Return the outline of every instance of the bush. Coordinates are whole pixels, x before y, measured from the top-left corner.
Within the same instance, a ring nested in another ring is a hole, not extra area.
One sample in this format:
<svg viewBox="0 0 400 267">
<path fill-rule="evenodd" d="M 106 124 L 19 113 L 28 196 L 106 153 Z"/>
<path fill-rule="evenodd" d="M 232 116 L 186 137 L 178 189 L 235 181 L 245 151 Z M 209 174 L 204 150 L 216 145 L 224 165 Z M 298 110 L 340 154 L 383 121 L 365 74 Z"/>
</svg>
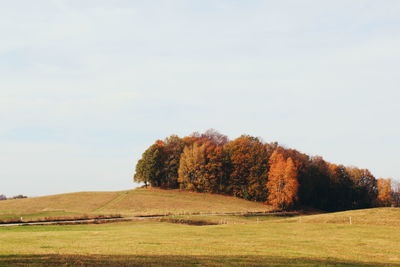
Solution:
<svg viewBox="0 0 400 267">
<path fill-rule="evenodd" d="M 11 198 L 14 199 L 20 199 L 27 198 L 27 196 L 22 195 L 18 195 Z"/>
</svg>

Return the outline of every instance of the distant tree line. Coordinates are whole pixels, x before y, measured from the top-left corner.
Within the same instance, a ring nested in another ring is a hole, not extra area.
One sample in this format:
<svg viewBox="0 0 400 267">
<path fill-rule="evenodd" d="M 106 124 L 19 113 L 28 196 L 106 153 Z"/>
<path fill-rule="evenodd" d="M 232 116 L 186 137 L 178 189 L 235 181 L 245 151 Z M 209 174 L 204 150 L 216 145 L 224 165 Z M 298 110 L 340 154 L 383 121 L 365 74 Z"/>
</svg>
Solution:
<svg viewBox="0 0 400 267">
<path fill-rule="evenodd" d="M 249 200 L 265 202 L 279 209 L 285 210 L 304 206 L 329 211 L 366 208 L 377 206 L 386 206 L 399 205 L 400 197 L 400 186 L 393 190 L 391 179 L 376 179 L 368 169 L 362 169 L 329 163 L 319 156 L 312 157 L 293 149 L 283 147 L 276 143 L 265 143 L 260 138 L 247 135 L 243 135 L 231 141 L 225 136 L 212 129 L 201 134 L 197 132 L 182 138 L 172 135 L 163 140 L 158 140 L 143 153 L 141 158 L 137 163 L 133 181 L 154 187 L 170 189 L 179 189 L 201 192 L 217 193 L 235 196 Z"/>
<path fill-rule="evenodd" d="M 14 199 L 18 199 L 27 198 L 27 196 L 21 195 L 17 195 L 13 197 L 8 198 L 3 194 L 1 194 L 0 197 L 0 202 L 1 200 Z"/>
</svg>

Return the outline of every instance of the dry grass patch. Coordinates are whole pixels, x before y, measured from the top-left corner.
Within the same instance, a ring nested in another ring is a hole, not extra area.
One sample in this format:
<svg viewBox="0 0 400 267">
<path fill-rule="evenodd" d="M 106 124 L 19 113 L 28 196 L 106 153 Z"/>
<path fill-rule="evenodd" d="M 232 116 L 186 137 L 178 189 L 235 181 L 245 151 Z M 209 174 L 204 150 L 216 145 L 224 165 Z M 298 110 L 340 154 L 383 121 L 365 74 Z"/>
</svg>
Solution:
<svg viewBox="0 0 400 267">
<path fill-rule="evenodd" d="M 270 210 L 270 207 L 260 203 L 248 201 L 234 197 L 215 194 L 197 193 L 175 190 L 147 189 L 142 188 L 133 190 L 113 192 L 82 192 L 56 195 L 23 199 L 0 201 L 0 220 L 8 221 L 13 220 L 19 220 L 22 216 L 24 221 L 42 220 L 44 218 L 89 216 L 117 214 L 128 217 L 142 215 L 188 214 L 199 213 L 251 212 L 261 212 Z"/>
<path fill-rule="evenodd" d="M 176 190 L 146 189 L 135 189 L 137 190 L 126 191 L 126 196 L 118 201 L 110 204 L 103 208 L 102 211 L 107 212 L 114 210 L 119 210 L 123 213 L 138 215 L 157 214 L 180 214 L 203 213 L 216 213 L 239 212 L 250 212 L 267 211 L 271 209 L 270 207 L 258 202 L 254 202 L 229 196 L 227 196 L 216 194 L 200 193 Z"/>
<path fill-rule="evenodd" d="M 92 213 L 94 209 L 105 204 L 118 196 L 119 192 L 79 192 L 77 193 L 72 193 L 30 198 L 0 201 L 0 219 L 8 219 L 14 217 L 20 218 L 21 217 L 28 220 L 33 220 L 48 217 L 54 217 L 75 216 Z"/>
</svg>

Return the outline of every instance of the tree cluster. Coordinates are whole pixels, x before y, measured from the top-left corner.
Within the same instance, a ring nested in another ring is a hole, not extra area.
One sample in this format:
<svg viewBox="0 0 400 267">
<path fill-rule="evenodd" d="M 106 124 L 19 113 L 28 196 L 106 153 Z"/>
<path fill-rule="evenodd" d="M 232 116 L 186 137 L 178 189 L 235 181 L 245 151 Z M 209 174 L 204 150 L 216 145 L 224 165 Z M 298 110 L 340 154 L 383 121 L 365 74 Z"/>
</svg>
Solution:
<svg viewBox="0 0 400 267">
<path fill-rule="evenodd" d="M 1 194 L 0 196 L 0 200 L 14 199 L 18 199 L 27 198 L 27 196 L 21 195 L 17 195 L 13 197 L 9 198 L 8 199 L 5 195 Z"/>
<path fill-rule="evenodd" d="M 305 206 L 330 211 L 364 208 L 393 205 L 395 199 L 400 197 L 400 192 L 395 192 L 392 188 L 390 179 L 377 179 L 366 169 L 362 169 L 329 163 L 321 157 L 311 157 L 296 150 L 283 147 L 276 143 L 265 143 L 260 138 L 244 135 L 231 141 L 225 136 L 214 130 L 209 130 L 204 133 L 194 133 L 183 138 L 173 135 L 163 140 L 158 140 L 145 151 L 136 166 L 134 181 L 155 187 L 171 189 L 179 188 L 185 190 L 231 195 L 249 200 L 265 202 L 273 206 L 277 209 L 287 209 Z"/>
</svg>

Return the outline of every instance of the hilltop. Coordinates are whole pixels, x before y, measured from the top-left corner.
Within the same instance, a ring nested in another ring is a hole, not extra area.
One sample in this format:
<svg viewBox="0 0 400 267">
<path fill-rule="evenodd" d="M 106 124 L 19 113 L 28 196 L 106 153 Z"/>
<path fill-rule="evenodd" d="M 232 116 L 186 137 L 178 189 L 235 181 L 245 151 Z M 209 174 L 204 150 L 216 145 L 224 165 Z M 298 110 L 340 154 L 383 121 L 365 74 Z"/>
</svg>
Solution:
<svg viewBox="0 0 400 267">
<path fill-rule="evenodd" d="M 257 212 L 270 210 L 271 207 L 258 202 L 249 201 L 230 196 L 226 196 L 217 194 L 199 193 L 176 190 L 168 190 L 149 188 L 140 188 L 126 191 L 104 192 L 80 192 L 54 195 L 24 199 L 6 200 L 0 202 L 0 220 L 4 220 L 17 219 L 21 217 L 25 220 L 33 220 L 46 218 L 63 217 L 75 217 L 85 215 L 105 215 L 118 214 L 124 216 L 166 214 L 216 213 L 243 212 Z"/>
</svg>

